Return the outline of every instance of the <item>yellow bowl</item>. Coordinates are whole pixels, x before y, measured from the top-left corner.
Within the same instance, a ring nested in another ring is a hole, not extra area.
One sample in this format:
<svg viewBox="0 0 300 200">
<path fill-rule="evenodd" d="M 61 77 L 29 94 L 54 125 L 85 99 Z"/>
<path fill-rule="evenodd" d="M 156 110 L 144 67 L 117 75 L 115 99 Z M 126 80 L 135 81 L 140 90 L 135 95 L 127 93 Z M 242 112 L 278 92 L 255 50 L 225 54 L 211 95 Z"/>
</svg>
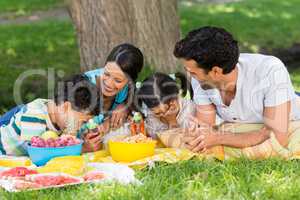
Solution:
<svg viewBox="0 0 300 200">
<path fill-rule="evenodd" d="M 146 157 L 149 157 L 154 155 L 154 150 L 156 145 L 156 141 L 143 142 L 139 143 L 118 142 L 116 142 L 118 141 L 109 141 L 109 150 L 112 157 L 114 161 L 121 162 L 131 162 L 142 159 Z"/>
</svg>

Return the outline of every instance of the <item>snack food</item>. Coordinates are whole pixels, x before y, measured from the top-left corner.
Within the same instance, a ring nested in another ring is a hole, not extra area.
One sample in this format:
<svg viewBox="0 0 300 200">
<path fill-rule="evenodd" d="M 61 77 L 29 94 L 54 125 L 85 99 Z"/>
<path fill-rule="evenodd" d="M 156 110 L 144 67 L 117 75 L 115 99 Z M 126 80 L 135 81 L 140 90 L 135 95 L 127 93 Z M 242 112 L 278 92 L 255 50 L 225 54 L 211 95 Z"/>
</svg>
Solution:
<svg viewBox="0 0 300 200">
<path fill-rule="evenodd" d="M 35 183 L 44 187 L 51 186 L 63 185 L 67 184 L 78 183 L 82 182 L 82 179 L 75 177 L 62 173 L 47 173 L 49 174 L 44 174 L 30 175 L 25 177 L 25 180 L 31 182 Z"/>
<path fill-rule="evenodd" d="M 23 180 L 13 180 L 12 183 L 14 188 L 18 190 L 34 189 L 37 189 L 42 187 L 43 186 L 37 183 L 32 182 Z"/>
<path fill-rule="evenodd" d="M 80 140 L 75 137 L 76 136 L 68 135 L 63 135 L 55 139 L 54 138 L 50 138 L 46 140 L 45 141 L 42 137 L 36 136 L 32 137 L 31 140 L 31 146 L 36 147 L 59 147 L 70 146 L 80 144 Z"/>
<path fill-rule="evenodd" d="M 109 141 L 109 150 L 113 160 L 119 162 L 127 162 L 125 163 L 131 162 L 148 157 L 153 156 L 156 144 L 156 141 L 142 134 L 140 134 L 133 136 L 117 137 L 112 140 Z"/>
<path fill-rule="evenodd" d="M 74 176 L 78 176 L 83 174 L 85 172 L 86 168 L 86 164 L 83 156 L 65 156 L 63 157 L 58 157 L 54 158 L 48 162 L 45 166 L 41 167 L 40 167 L 36 170 L 40 173 L 46 173 L 59 172 L 69 174 Z"/>
<path fill-rule="evenodd" d="M 2 156 L 4 155 L 0 156 L 0 166 L 3 167 L 24 167 L 32 165 L 32 164 L 31 160 L 27 157 L 22 157 L 6 156 Z"/>
<path fill-rule="evenodd" d="M 137 112 L 133 112 L 133 116 L 132 120 L 130 124 L 131 135 L 143 134 L 146 135 L 145 127 L 145 123 L 143 118 L 141 114 L 142 113 Z"/>
<path fill-rule="evenodd" d="M 113 141 L 118 142 L 135 143 L 145 143 L 154 141 L 152 138 L 148 137 L 147 137 L 143 134 L 140 133 L 140 134 L 135 135 L 131 136 L 127 136 L 117 137 L 113 139 Z"/>
<path fill-rule="evenodd" d="M 59 136 L 59 134 L 53 131 L 47 131 L 43 133 L 41 137 L 45 140 L 52 138 L 55 139 L 59 137 L 58 134 Z"/>
<path fill-rule="evenodd" d="M 104 173 L 100 171 L 94 170 L 96 171 L 91 171 L 86 173 L 83 177 L 84 180 L 87 181 L 98 181 L 104 179 L 105 177 Z"/>
<path fill-rule="evenodd" d="M 2 179 L 6 179 L 10 177 L 20 178 L 21 177 L 25 177 L 26 175 L 37 174 L 38 172 L 34 170 L 31 170 L 25 167 L 17 167 L 13 168 L 0 172 L 0 178 Z"/>
</svg>

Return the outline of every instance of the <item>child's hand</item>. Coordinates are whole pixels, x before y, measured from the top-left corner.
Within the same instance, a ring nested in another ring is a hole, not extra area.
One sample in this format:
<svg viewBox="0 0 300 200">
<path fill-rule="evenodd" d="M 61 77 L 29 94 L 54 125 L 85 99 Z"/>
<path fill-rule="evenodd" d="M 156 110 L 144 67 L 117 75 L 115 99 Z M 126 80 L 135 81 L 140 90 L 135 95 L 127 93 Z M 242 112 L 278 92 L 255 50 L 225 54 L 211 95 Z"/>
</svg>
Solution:
<svg viewBox="0 0 300 200">
<path fill-rule="evenodd" d="M 179 111 L 179 108 L 175 105 L 171 104 L 169 107 L 169 108 L 166 112 L 162 117 L 166 122 L 169 126 L 169 128 L 176 128 L 178 126 L 177 121 L 177 115 Z"/>
<path fill-rule="evenodd" d="M 84 137 L 83 152 L 94 152 L 100 150 L 102 146 L 102 135 L 99 133 L 88 132 Z"/>
</svg>

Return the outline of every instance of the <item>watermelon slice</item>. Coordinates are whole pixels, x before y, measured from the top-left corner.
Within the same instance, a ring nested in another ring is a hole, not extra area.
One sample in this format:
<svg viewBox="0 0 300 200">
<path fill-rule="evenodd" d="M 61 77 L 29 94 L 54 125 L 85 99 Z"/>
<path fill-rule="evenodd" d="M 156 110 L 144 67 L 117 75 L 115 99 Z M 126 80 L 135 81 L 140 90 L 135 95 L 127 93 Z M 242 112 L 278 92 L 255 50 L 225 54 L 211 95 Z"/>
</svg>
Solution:
<svg viewBox="0 0 300 200">
<path fill-rule="evenodd" d="M 26 175 L 37 174 L 38 172 L 34 170 L 31 170 L 25 167 L 17 167 L 13 168 L 0 172 L 0 178 L 15 177 L 25 177 Z"/>
<path fill-rule="evenodd" d="M 104 173 L 100 171 L 93 171 L 86 173 L 83 177 L 83 179 L 86 181 L 98 181 L 104 179 L 105 177 Z"/>
<path fill-rule="evenodd" d="M 21 180 L 15 180 L 13 181 L 14 187 L 15 189 L 19 190 L 34 189 L 41 188 L 42 186 L 42 185 L 35 183 L 27 181 Z"/>
<path fill-rule="evenodd" d="M 66 174 L 60 173 L 49 173 L 47 174 L 42 174 L 26 176 L 26 180 L 31 182 L 36 183 L 45 187 L 52 186 L 79 183 L 83 181 L 79 178 L 71 176 Z"/>
</svg>

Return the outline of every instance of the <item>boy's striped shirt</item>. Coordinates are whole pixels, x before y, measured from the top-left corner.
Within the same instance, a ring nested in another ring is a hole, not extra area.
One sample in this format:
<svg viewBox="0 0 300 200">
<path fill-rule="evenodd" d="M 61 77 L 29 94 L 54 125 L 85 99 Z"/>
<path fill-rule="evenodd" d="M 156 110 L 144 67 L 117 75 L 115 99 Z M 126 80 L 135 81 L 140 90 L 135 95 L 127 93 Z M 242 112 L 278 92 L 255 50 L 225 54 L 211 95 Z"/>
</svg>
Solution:
<svg viewBox="0 0 300 200">
<path fill-rule="evenodd" d="M 24 148 L 24 142 L 30 140 L 34 136 L 40 136 L 44 132 L 49 129 L 54 129 L 49 117 L 47 106 L 49 100 L 41 99 L 37 99 L 27 104 L 18 112 L 11 119 L 8 125 L 3 125 L 0 129 L 0 134 L 1 138 L 0 142 L 2 143 L 2 154 L 15 155 L 19 156 L 27 154 Z M 0 143 L 0 147 L 1 149 L 1 145 Z"/>
</svg>

